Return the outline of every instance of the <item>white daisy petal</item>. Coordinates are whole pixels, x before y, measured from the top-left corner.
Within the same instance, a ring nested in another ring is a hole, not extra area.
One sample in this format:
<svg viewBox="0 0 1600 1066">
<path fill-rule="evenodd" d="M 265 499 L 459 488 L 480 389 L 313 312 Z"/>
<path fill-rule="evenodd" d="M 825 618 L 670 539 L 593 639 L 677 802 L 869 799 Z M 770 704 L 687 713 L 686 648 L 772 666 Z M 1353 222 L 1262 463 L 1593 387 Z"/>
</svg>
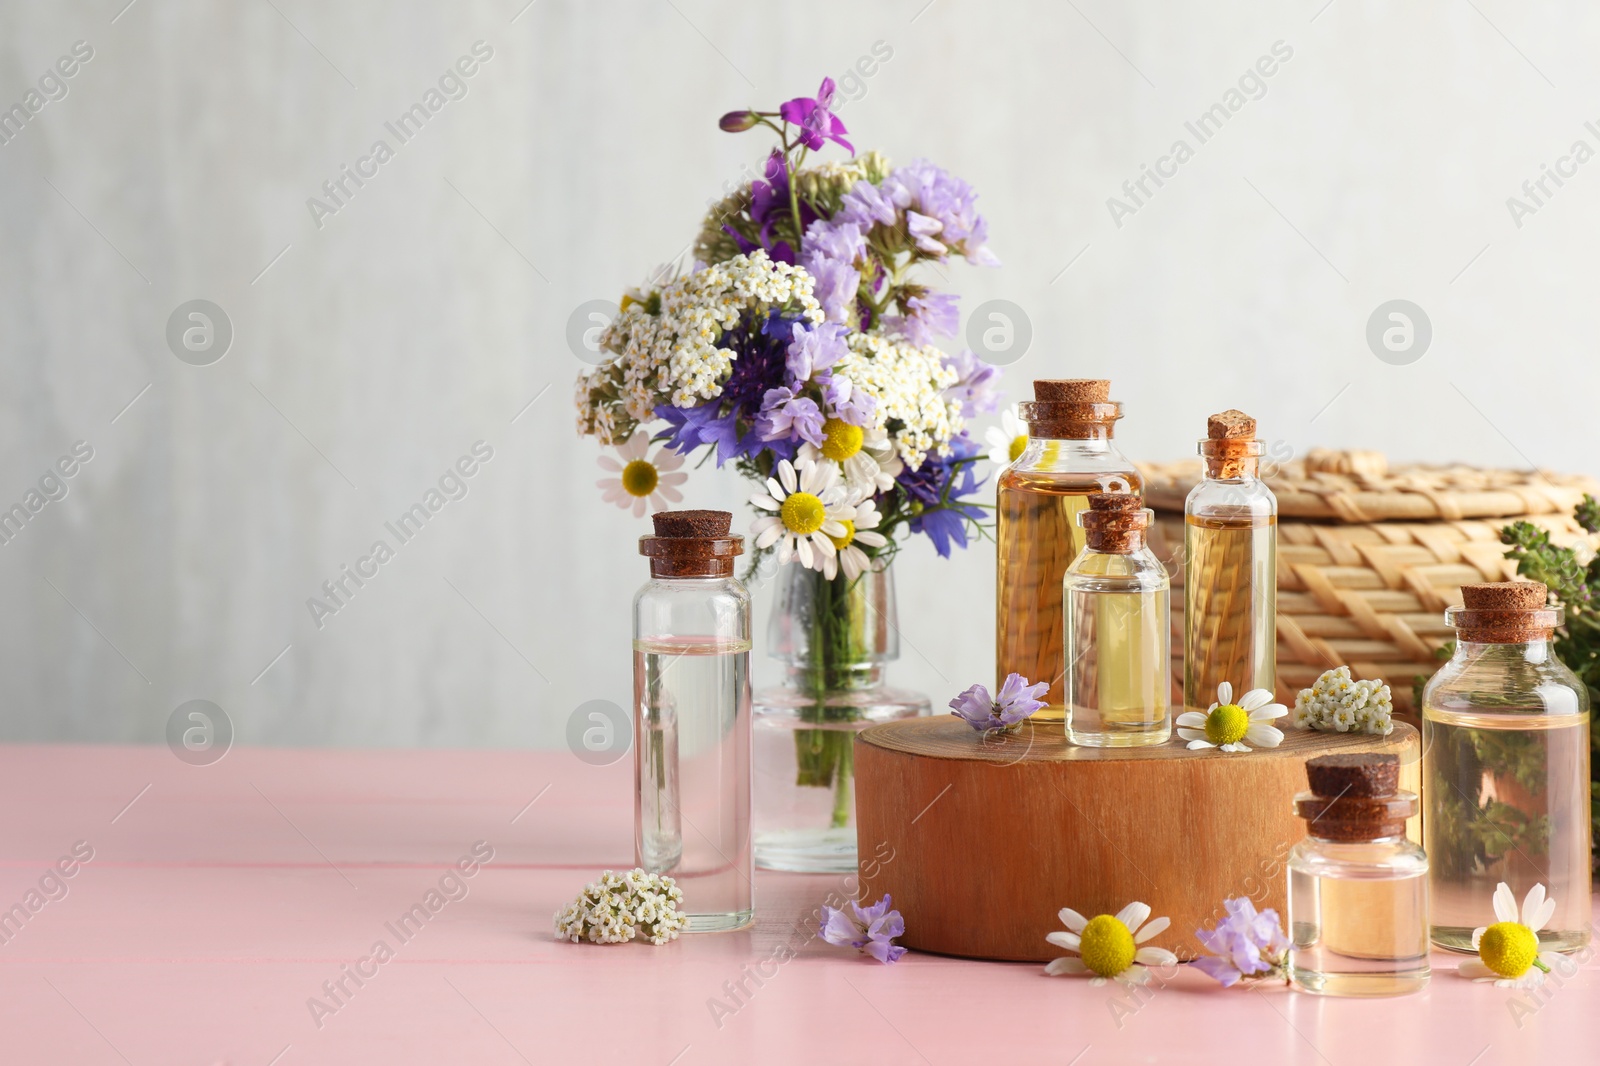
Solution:
<svg viewBox="0 0 1600 1066">
<path fill-rule="evenodd" d="M 1135 956 L 1135 962 L 1147 966 L 1173 966 L 1178 962 L 1177 956 L 1172 952 L 1166 949 L 1153 946 L 1147 946 L 1137 949 Z"/>
<path fill-rule="evenodd" d="M 749 503 L 753 506 L 764 510 L 775 511 L 781 510 L 781 503 L 771 496 L 765 493 L 761 493 L 751 497 Z"/>
<path fill-rule="evenodd" d="M 1062 908 L 1058 913 L 1059 920 L 1070 930 L 1075 933 L 1081 933 L 1087 925 L 1088 921 L 1082 914 L 1070 908 Z"/>
<path fill-rule="evenodd" d="M 1141 928 L 1134 937 L 1136 944 L 1142 944 L 1164 931 L 1170 926 L 1170 917 L 1162 916 L 1150 921 Z"/>
<path fill-rule="evenodd" d="M 1264 688 L 1258 688 L 1249 691 L 1242 696 L 1237 703 L 1240 708 L 1248 712 L 1267 705 L 1272 701 L 1272 693 Z"/>
<path fill-rule="evenodd" d="M 796 555 L 803 567 L 813 570 L 813 555 L 810 537 L 797 539 L 795 550 Z"/>
<path fill-rule="evenodd" d="M 1198 711 L 1190 711 L 1180 714 L 1175 720 L 1175 725 L 1184 726 L 1195 728 L 1203 728 L 1206 723 L 1206 714 Z"/>
<path fill-rule="evenodd" d="M 1497 886 L 1493 896 L 1493 906 L 1497 921 L 1516 923 L 1519 918 L 1518 910 L 1514 896 L 1510 887 L 1506 882 L 1500 882 Z"/>
<path fill-rule="evenodd" d="M 666 472 L 675 471 L 683 465 L 684 459 L 682 455 L 663 448 L 657 452 L 654 462 L 659 471 Z"/>
<path fill-rule="evenodd" d="M 1475 980 L 1481 980 L 1499 977 L 1480 959 L 1474 958 L 1460 962 L 1457 971 L 1460 976 Z"/>
<path fill-rule="evenodd" d="M 670 487 L 682 484 L 686 482 L 689 477 L 686 473 L 679 472 L 677 473 L 669 473 L 660 475 L 659 480 L 659 485 Z"/>
<path fill-rule="evenodd" d="M 1534 916 L 1532 921 L 1526 923 L 1536 933 L 1546 927 L 1556 911 L 1556 901 L 1547 898 Z"/>
<path fill-rule="evenodd" d="M 1539 927 L 1534 924 L 1534 920 L 1545 901 L 1546 895 L 1545 887 L 1542 882 L 1536 884 L 1529 889 L 1525 895 L 1520 912 L 1522 924 L 1536 931 Z"/>
<path fill-rule="evenodd" d="M 769 476 L 766 480 L 766 484 L 768 491 L 768 495 L 775 500 L 781 500 L 785 498 L 787 494 L 776 478 Z"/>
<path fill-rule="evenodd" d="M 1050 943 L 1070 951 L 1079 951 L 1081 947 L 1081 939 L 1078 934 L 1067 931 L 1058 931 L 1047 933 L 1046 939 Z"/>
<path fill-rule="evenodd" d="M 1284 738 L 1283 732 L 1275 727 L 1257 723 L 1248 727 L 1245 734 L 1244 739 L 1260 747 L 1277 747 Z"/>
<path fill-rule="evenodd" d="M 1253 710 L 1249 715 L 1249 719 L 1256 722 L 1271 721 L 1289 714 L 1288 708 L 1282 704 L 1273 703 Z"/>
<path fill-rule="evenodd" d="M 1217 705 L 1224 705 L 1232 703 L 1233 689 L 1231 683 L 1227 681 L 1223 681 L 1218 685 L 1217 696 Z"/>
<path fill-rule="evenodd" d="M 1090 987 L 1102 987 L 1107 984 L 1107 979 L 1096 975 L 1090 979 Z"/>
<path fill-rule="evenodd" d="M 1243 753 L 1251 750 L 1248 746 L 1241 742 L 1234 742 L 1234 743 L 1222 745 L 1222 750 L 1235 753 Z"/>
<path fill-rule="evenodd" d="M 792 464 L 789 460 L 785 459 L 779 461 L 778 470 L 778 476 L 786 495 L 798 491 L 798 477 Z"/>
<path fill-rule="evenodd" d="M 1476 927 L 1473 931 L 1471 939 L 1471 946 L 1474 951 L 1478 950 L 1481 938 L 1487 930 L 1487 927 Z"/>
<path fill-rule="evenodd" d="M 1217 746 L 1207 741 L 1200 739 L 1190 740 L 1186 747 L 1190 750 L 1206 748 L 1212 748 Z"/>
<path fill-rule="evenodd" d="M 1149 917 L 1151 913 L 1151 907 L 1144 903 L 1136 901 L 1128 903 L 1115 917 L 1127 927 L 1130 932 L 1136 934 L 1139 928 Z"/>
<path fill-rule="evenodd" d="M 597 458 L 597 462 L 600 467 L 605 470 L 619 473 L 623 469 L 622 465 L 607 455 L 602 455 Z"/>
<path fill-rule="evenodd" d="M 1080 975 L 1088 972 L 1087 966 L 1080 959 L 1073 957 L 1063 957 L 1053 960 L 1047 964 L 1045 971 L 1047 975 L 1055 976 L 1066 975 Z"/>
</svg>

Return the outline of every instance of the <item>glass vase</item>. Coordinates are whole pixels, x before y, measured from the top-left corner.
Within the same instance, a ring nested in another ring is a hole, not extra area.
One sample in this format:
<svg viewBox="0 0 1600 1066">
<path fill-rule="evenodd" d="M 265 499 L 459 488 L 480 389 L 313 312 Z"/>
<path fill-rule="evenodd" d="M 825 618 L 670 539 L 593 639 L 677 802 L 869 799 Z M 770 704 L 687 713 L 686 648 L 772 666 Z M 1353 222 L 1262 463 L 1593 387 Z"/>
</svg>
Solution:
<svg viewBox="0 0 1600 1066">
<path fill-rule="evenodd" d="M 867 571 L 852 579 L 841 572 L 834 579 L 792 562 L 782 570 L 768 630 L 768 653 L 786 666 L 784 683 L 755 693 L 753 735 L 755 774 L 754 841 L 755 863 L 762 868 L 801 872 L 854 872 L 857 862 L 854 798 L 853 744 L 856 733 L 872 724 L 929 713 L 927 697 L 884 685 L 885 665 L 899 656 L 899 646 L 892 567 Z"/>
</svg>

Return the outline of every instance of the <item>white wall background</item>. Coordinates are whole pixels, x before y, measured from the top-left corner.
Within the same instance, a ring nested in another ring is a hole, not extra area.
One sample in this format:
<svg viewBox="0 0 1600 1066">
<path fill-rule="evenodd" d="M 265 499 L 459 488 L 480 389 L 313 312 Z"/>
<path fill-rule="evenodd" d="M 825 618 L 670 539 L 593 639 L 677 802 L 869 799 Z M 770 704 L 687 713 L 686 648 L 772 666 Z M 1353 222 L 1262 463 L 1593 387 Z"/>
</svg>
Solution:
<svg viewBox="0 0 1600 1066">
<path fill-rule="evenodd" d="M 179 702 L 206 697 L 228 710 L 242 742 L 287 745 L 559 745 L 569 712 L 587 698 L 628 699 L 628 599 L 646 572 L 633 543 L 646 524 L 600 502 L 594 444 L 573 437 L 567 317 L 583 301 L 613 297 L 690 241 L 706 201 L 767 150 L 759 134 L 720 134 L 719 113 L 808 93 L 884 41 L 894 55 L 840 111 L 858 147 L 933 159 L 977 185 L 1003 270 L 951 272 L 968 305 L 1003 297 L 1027 310 L 1036 340 L 1010 374 L 1015 397 L 1033 376 L 1110 376 L 1128 412 L 1118 437 L 1132 457 L 1188 456 L 1209 412 L 1238 405 L 1291 445 L 1381 448 L 1393 457 L 1600 472 L 1594 427 L 1600 162 L 1591 162 L 1517 228 L 1504 201 L 1581 139 L 1600 150 L 1599 10 L 1582 3 L 1519 5 L 1506 0 L 1160 3 L 940 0 L 756 4 L 740 1 L 333 3 L 304 0 L 101 0 L 71 5 L 8 2 L 0 10 L 0 103 L 10 105 L 80 39 L 95 55 L 0 153 L 0 496 L 9 506 L 80 438 L 95 457 L 0 554 L 0 738 L 156 741 Z M 920 543 L 899 564 L 905 653 L 895 678 L 944 700 L 992 671 L 992 547 L 945 562 Z M 319 631 L 305 603 L 479 439 L 495 451 L 470 488 Z M 479 39 L 495 50 L 469 86 L 319 230 L 305 204 Z M 1281 39 L 1294 57 L 1136 216 L 1114 226 L 1105 203 Z M 1371 310 L 1396 296 L 1420 303 L 1434 323 L 1433 347 L 1412 366 L 1380 363 L 1363 341 Z M 194 297 L 222 305 L 237 332 L 226 358 L 201 368 L 178 361 L 163 339 L 168 315 Z M 735 507 L 747 489 L 708 470 L 690 481 L 691 505 Z"/>
</svg>

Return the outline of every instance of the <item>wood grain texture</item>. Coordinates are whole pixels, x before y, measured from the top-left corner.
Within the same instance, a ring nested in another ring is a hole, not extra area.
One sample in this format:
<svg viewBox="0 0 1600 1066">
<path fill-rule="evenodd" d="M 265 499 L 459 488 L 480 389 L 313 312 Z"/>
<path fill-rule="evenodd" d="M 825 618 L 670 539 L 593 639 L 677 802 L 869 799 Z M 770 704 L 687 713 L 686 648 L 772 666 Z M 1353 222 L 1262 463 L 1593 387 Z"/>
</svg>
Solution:
<svg viewBox="0 0 1600 1066">
<path fill-rule="evenodd" d="M 1281 747 L 1242 754 L 1187 750 L 1178 739 L 1142 750 L 1072 747 L 1054 723 L 1006 736 L 980 735 L 954 717 L 914 719 L 871 727 L 859 733 L 855 743 L 858 843 L 863 862 L 861 897 L 872 901 L 889 892 L 906 922 L 905 945 L 918 950 L 989 959 L 1044 961 L 1064 953 L 1045 942 L 1045 934 L 1062 927 L 1056 913 L 1067 905 L 1091 917 L 1140 899 L 1173 920 L 1170 929 L 1152 941 L 1189 959 L 1200 951 L 1192 933 L 1220 918 L 1223 899 L 1245 895 L 1286 915 L 1285 856 L 1305 834 L 1305 823 L 1292 813 L 1292 797 L 1307 787 L 1304 762 L 1315 755 L 1356 751 L 1394 752 L 1401 757 L 1401 788 L 1418 790 L 1420 741 L 1417 730 L 1400 723 L 1388 738 L 1289 730 Z"/>
</svg>

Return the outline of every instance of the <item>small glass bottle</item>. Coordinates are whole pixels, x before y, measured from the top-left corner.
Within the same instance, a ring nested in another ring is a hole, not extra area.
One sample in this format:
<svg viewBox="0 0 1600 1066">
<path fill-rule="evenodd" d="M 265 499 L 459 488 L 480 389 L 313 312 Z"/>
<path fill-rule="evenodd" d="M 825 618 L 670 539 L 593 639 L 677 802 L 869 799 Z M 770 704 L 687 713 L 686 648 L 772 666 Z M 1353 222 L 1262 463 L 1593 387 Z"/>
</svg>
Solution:
<svg viewBox="0 0 1600 1066">
<path fill-rule="evenodd" d="M 1446 949 L 1470 953 L 1473 930 L 1496 922 L 1492 901 L 1498 882 L 1508 883 L 1519 906 L 1531 887 L 1542 883 L 1556 910 L 1538 936 L 1541 949 L 1567 952 L 1589 944 L 1591 919 L 1590 706 L 1586 687 L 1554 654 L 1550 636 L 1563 621 L 1563 609 L 1547 605 L 1548 591 L 1542 583 L 1519 581 L 1461 585 L 1464 606 L 1445 612 L 1457 636 L 1453 657 L 1426 683 L 1422 707 L 1424 839 L 1431 861 L 1432 942 Z"/>
<path fill-rule="evenodd" d="M 1406 836 L 1406 820 L 1418 811 L 1417 795 L 1398 790 L 1399 758 L 1394 754 L 1360 753 L 1314 757 L 1306 762 L 1310 790 L 1295 797 L 1295 813 L 1308 822 L 1308 837 L 1294 846 L 1287 861 L 1289 886 L 1290 979 L 1300 991 L 1339 996 L 1385 996 L 1420 991 L 1429 980 L 1427 854 Z"/>
<path fill-rule="evenodd" d="M 651 579 L 634 598 L 634 735 L 636 863 L 646 871 L 673 876 L 685 896 L 681 908 L 690 932 L 736 929 L 750 923 L 754 911 L 751 818 L 751 698 L 748 668 L 751 626 L 749 593 L 733 575 L 735 557 L 743 552 L 743 537 L 730 534 L 730 512 L 683 510 L 653 514 L 655 535 L 640 538 L 640 553 L 650 558 Z"/>
<path fill-rule="evenodd" d="M 1034 381 L 1035 400 L 1019 405 L 1029 430 L 1025 445 L 1000 476 L 997 488 L 996 664 L 998 681 L 1015 671 L 1033 683 L 1048 682 L 1047 706 L 1034 714 L 1034 721 L 1064 721 L 1062 576 L 1085 543 L 1085 533 L 1075 519 L 1087 506 L 1090 492 L 1142 492 L 1142 479 L 1134 466 L 1112 443 L 1113 425 L 1121 416 L 1121 404 L 1108 402 L 1108 380 L 1067 379 Z"/>
<path fill-rule="evenodd" d="M 1087 542 L 1064 576 L 1066 733 L 1073 744 L 1097 747 L 1130 747 L 1164 743 L 1171 734 L 1171 623 L 1169 578 L 1165 568 L 1145 544 L 1145 531 L 1154 519 L 1137 494 L 1095 493 L 1088 495 L 1089 509 L 1078 514 Z"/>
<path fill-rule="evenodd" d="M 1215 700 L 1219 683 L 1227 681 L 1239 695 L 1259 687 L 1275 692 L 1277 502 L 1272 490 L 1257 476 L 1262 444 L 1256 437 L 1256 421 L 1238 410 L 1228 410 L 1208 419 L 1208 437 L 1198 445 L 1205 462 L 1205 478 L 1188 494 L 1185 511 L 1184 592 L 1185 596 L 1184 701 L 1189 708 L 1205 709 Z"/>
</svg>

